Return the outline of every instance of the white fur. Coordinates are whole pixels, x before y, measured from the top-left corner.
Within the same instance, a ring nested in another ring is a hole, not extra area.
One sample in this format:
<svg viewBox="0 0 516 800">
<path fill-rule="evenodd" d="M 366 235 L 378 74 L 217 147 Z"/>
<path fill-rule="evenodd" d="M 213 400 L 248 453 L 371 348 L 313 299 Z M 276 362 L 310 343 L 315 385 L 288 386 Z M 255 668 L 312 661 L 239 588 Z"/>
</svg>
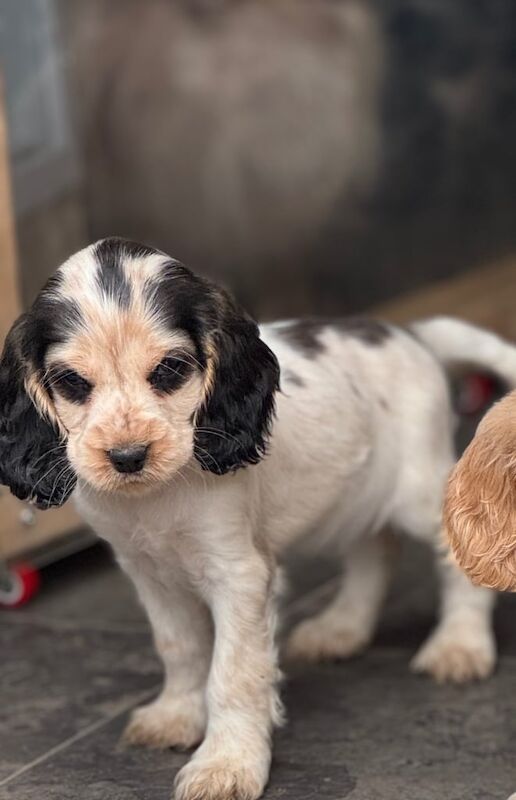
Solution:
<svg viewBox="0 0 516 800">
<path fill-rule="evenodd" d="M 188 746 L 204 741 L 177 778 L 176 794 L 182 800 L 260 797 L 269 775 L 271 730 L 282 718 L 277 689 L 279 676 L 274 640 L 276 565 L 286 547 L 304 538 L 333 538 L 348 566 L 348 575 L 331 606 L 293 631 L 288 647 L 290 654 L 309 658 L 345 657 L 368 644 L 374 631 L 387 580 L 384 527 L 404 531 L 439 551 L 443 487 L 453 461 L 452 418 L 447 382 L 441 365 L 419 338 L 431 341 L 439 332 L 439 355 L 461 343 L 462 357 L 471 331 L 484 342 L 485 334 L 456 322 L 417 325 L 417 337 L 396 328 L 382 343 L 370 344 L 327 326 L 319 337 L 325 350 L 311 358 L 290 343 L 280 325 L 263 325 L 262 336 L 280 360 L 283 375 L 269 453 L 259 464 L 222 477 L 201 470 L 194 460 L 170 484 L 142 497 L 99 494 L 79 481 L 76 498 L 81 513 L 113 546 L 120 563 L 134 581 L 153 626 L 157 646 L 166 667 L 163 694 L 149 706 L 136 712 L 127 731 L 128 740 L 158 745 Z M 442 577 L 442 604 L 437 628 L 414 660 L 414 667 L 440 679 L 465 680 L 486 675 L 493 668 L 495 652 L 490 623 L 492 594 L 474 587 L 451 563 L 439 560 Z M 496 369 L 499 362 L 516 377 L 516 351 L 495 338 L 489 339 L 489 367 Z M 441 339 L 448 329 L 449 341 Z"/>
</svg>

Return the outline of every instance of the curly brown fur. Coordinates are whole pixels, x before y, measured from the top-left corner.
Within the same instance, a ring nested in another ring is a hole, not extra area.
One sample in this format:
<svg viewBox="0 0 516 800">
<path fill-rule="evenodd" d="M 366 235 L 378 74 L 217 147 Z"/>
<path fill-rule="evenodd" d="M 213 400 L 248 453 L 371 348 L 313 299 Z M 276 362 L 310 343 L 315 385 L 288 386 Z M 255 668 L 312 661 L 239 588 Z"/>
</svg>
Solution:
<svg viewBox="0 0 516 800">
<path fill-rule="evenodd" d="M 512 392 L 490 410 L 480 425 L 476 435 L 450 476 L 444 510 L 445 529 L 454 554 L 459 564 L 475 583 L 501 590 L 516 590 L 516 392 Z"/>
</svg>

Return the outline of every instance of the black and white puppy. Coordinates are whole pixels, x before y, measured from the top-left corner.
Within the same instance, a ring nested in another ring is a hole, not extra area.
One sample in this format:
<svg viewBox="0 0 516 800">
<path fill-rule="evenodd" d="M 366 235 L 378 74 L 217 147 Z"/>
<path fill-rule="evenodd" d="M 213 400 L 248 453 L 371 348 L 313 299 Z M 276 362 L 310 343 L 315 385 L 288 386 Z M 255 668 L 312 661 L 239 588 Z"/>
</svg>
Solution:
<svg viewBox="0 0 516 800">
<path fill-rule="evenodd" d="M 313 659 L 347 657 L 370 641 L 385 592 L 386 566 L 380 533 L 386 526 L 409 533 L 439 550 L 443 488 L 453 462 L 452 415 L 443 361 L 464 360 L 487 365 L 516 386 L 516 349 L 490 334 L 458 321 L 439 319 L 415 324 L 410 332 L 357 318 L 337 323 L 289 321 L 258 327 L 227 293 L 157 250 L 118 239 L 105 239 L 75 254 L 61 267 L 9 333 L 0 365 L 0 478 L 17 495 L 45 508 L 63 503 L 72 492 L 83 517 L 112 544 L 121 565 L 133 579 L 151 622 L 166 674 L 163 692 L 153 703 L 135 712 L 126 732 L 127 741 L 158 746 L 200 746 L 175 781 L 179 800 L 250 800 L 260 797 L 269 776 L 272 728 L 283 717 L 277 688 L 279 676 L 274 638 L 277 561 L 285 548 L 311 531 L 322 537 L 334 536 L 347 562 L 347 578 L 330 607 L 294 630 L 287 646 L 291 655 Z M 495 650 L 490 624 L 492 594 L 474 587 L 451 562 L 442 561 L 442 606 L 438 627 L 414 659 L 414 667 L 444 680 L 462 681 L 487 675 L 494 666 Z"/>
</svg>

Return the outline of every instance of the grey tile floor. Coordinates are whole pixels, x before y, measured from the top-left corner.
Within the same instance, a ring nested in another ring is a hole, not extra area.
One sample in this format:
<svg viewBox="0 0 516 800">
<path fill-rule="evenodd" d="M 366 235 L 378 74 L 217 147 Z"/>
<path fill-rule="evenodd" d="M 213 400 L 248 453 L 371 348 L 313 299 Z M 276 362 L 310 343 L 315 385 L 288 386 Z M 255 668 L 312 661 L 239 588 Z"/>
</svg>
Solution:
<svg viewBox="0 0 516 800">
<path fill-rule="evenodd" d="M 516 598 L 507 595 L 500 600 L 496 618 L 501 654 L 499 669 L 491 680 L 462 689 L 436 686 L 426 679 L 409 674 L 409 658 L 432 625 L 434 596 L 428 553 L 409 545 L 402 554 L 401 564 L 375 643 L 367 653 L 346 663 L 296 669 L 287 680 L 284 692 L 290 722 L 276 736 L 274 762 L 267 798 L 290 800 L 340 800 L 506 800 L 516 786 Z M 146 623 L 129 584 L 112 563 L 109 553 L 99 546 L 48 570 L 43 591 L 31 605 L 20 611 L 0 613 L 0 800 L 164 800 L 170 796 L 174 774 L 188 756 L 178 753 L 126 749 L 119 744 L 119 737 L 130 710 L 159 691 L 160 671 Z M 318 607 L 332 591 L 331 562 L 296 563 L 293 593 L 286 608 L 291 619 Z"/>
<path fill-rule="evenodd" d="M 402 550 L 401 561 L 375 642 L 364 655 L 345 663 L 295 669 L 288 677 L 284 690 L 289 722 L 276 736 L 272 774 L 266 797 L 270 800 L 342 800 L 506 800 L 516 789 L 516 596 L 501 596 L 495 619 L 501 658 L 494 678 L 465 688 L 441 687 L 408 671 L 409 658 L 430 630 L 434 618 L 435 594 L 430 555 L 425 549 L 409 544 Z M 114 565 L 108 551 L 99 545 L 46 570 L 44 587 L 33 603 L 21 610 L 0 612 L 0 800 L 165 800 L 170 797 L 174 776 L 188 755 L 123 748 L 118 741 L 130 710 L 158 692 L 161 675 L 148 627 L 129 584 Z M 331 557 L 315 561 L 296 561 L 292 567 L 292 591 L 286 602 L 286 615 L 291 621 L 316 609 L 331 595 L 334 579 Z"/>
</svg>

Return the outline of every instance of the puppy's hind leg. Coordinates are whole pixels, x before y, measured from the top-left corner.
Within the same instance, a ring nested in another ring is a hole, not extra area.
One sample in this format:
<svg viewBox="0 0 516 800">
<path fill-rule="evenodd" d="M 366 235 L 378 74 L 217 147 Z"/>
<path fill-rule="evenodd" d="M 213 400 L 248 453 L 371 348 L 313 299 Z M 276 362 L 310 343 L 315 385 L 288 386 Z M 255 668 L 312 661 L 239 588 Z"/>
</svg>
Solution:
<svg viewBox="0 0 516 800">
<path fill-rule="evenodd" d="M 441 600 L 437 627 L 415 656 L 411 665 L 414 671 L 431 674 L 438 682 L 464 683 L 471 680 L 485 678 L 493 671 L 496 659 L 496 650 L 491 621 L 495 595 L 489 590 L 474 586 L 453 562 L 445 550 L 442 532 L 441 508 L 445 482 L 452 465 L 451 446 L 448 452 L 437 454 L 434 441 L 433 451 L 424 449 L 419 441 L 419 446 L 413 449 L 414 457 L 403 488 L 403 500 L 391 522 L 410 535 L 429 544 L 433 549 L 436 557 L 441 586 L 440 590 Z"/>
<path fill-rule="evenodd" d="M 386 535 L 377 535 L 356 542 L 346 554 L 345 569 L 337 595 L 326 609 L 319 614 L 300 623 L 293 631 L 286 644 L 286 659 L 314 661 L 347 659 L 365 649 L 372 639 L 388 584 L 391 541 Z"/>
<path fill-rule="evenodd" d="M 492 672 L 496 661 L 496 646 L 491 623 L 491 617 L 495 596 L 491 590 L 473 586 L 469 580 L 450 559 L 449 555 L 438 551 L 437 555 L 441 584 L 441 605 L 439 621 L 437 627 L 420 649 L 413 660 L 411 666 L 414 671 L 429 673 L 439 682 L 465 683 L 471 680 L 487 678 Z"/>
</svg>

